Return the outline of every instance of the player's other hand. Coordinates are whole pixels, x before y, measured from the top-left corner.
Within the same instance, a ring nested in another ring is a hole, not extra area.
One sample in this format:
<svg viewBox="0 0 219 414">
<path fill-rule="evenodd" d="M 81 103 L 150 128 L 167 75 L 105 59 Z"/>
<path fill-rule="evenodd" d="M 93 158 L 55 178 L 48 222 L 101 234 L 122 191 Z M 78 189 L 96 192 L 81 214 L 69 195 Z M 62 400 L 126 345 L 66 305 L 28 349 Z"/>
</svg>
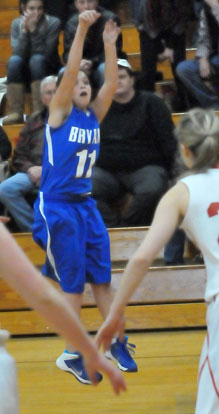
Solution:
<svg viewBox="0 0 219 414">
<path fill-rule="evenodd" d="M 92 356 L 83 356 L 85 365 L 86 371 L 94 386 L 98 384 L 96 377 L 96 372 L 98 371 L 102 373 L 107 375 L 110 381 L 114 391 L 117 395 L 122 391 L 126 391 L 126 384 L 122 374 L 121 371 L 105 358 L 100 352 L 96 351 L 96 353 L 91 355 Z"/>
<path fill-rule="evenodd" d="M 111 19 L 106 22 L 103 34 L 103 41 L 106 45 L 106 43 L 111 44 L 115 44 L 116 40 L 117 40 L 118 36 L 121 31 L 120 27 L 119 27 L 116 25 L 118 24 Z"/>
</svg>

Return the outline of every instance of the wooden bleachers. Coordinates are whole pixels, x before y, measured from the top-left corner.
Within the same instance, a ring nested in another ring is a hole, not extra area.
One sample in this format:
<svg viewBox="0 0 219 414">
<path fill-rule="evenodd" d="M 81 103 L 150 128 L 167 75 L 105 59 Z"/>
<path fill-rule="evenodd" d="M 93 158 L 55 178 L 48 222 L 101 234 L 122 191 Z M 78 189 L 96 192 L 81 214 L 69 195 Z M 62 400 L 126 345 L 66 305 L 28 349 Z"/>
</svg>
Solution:
<svg viewBox="0 0 219 414">
<path fill-rule="evenodd" d="M 176 267 L 169 267 L 154 265 L 149 271 L 147 276 L 131 299 L 126 311 L 127 319 L 127 328 L 137 330 L 170 328 L 201 327 L 205 325 L 205 306 L 203 301 L 205 281 L 205 267 L 201 265 L 191 265 Z M 0 317 L 2 328 L 7 327 L 13 335 L 47 334 L 53 332 L 35 311 L 29 309 L 20 297 L 8 287 L 4 281 L 0 280 Z M 112 284 L 116 290 L 122 276 L 125 264 L 147 233 L 148 228 L 137 228 L 109 229 L 111 248 L 112 268 Z M 89 284 L 85 291 L 82 319 L 87 329 L 94 332 L 101 323 L 101 318 L 95 304 Z M 17 233 L 13 236 L 32 262 L 39 267 L 43 264 L 45 255 L 43 251 L 34 243 L 30 234 Z"/>
</svg>

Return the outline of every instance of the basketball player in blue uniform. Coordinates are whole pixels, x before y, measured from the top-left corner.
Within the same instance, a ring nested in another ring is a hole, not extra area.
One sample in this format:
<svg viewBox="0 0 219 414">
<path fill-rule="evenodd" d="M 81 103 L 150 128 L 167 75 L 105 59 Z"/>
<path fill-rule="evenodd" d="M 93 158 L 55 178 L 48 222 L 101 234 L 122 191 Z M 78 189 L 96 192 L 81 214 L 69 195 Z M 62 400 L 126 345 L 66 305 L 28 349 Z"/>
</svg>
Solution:
<svg viewBox="0 0 219 414">
<path fill-rule="evenodd" d="M 35 241 L 47 251 L 47 257 L 43 272 L 46 275 L 52 277 L 59 282 L 66 298 L 79 316 L 85 282 L 91 283 L 95 299 L 102 315 L 105 319 L 113 299 L 113 291 L 110 283 L 111 277 L 109 237 L 102 219 L 96 207 L 96 202 L 90 197 L 92 168 L 98 155 L 100 138 L 99 125 L 111 104 L 113 96 L 117 86 L 117 60 L 115 43 L 119 33 L 119 29 L 113 21 L 108 21 L 105 26 L 103 37 L 105 52 L 105 82 L 99 91 L 95 100 L 91 103 L 91 87 L 87 75 L 80 69 L 80 65 L 85 37 L 90 26 L 96 22 L 100 15 L 96 10 L 88 10 L 80 14 L 78 28 L 70 52 L 66 68 L 56 93 L 51 103 L 49 116 L 45 131 L 45 141 L 42 174 L 39 196 L 35 206 L 35 220 L 33 230 L 33 236 Z M 72 373 L 81 383 L 88 384 L 92 383 L 84 368 L 82 356 L 67 343 L 67 348 L 56 362 L 59 368 Z M 127 338 L 122 342 L 115 338 L 112 343 L 107 356 L 117 360 L 119 368 L 125 371 L 137 371 L 137 365 L 129 353 L 127 346 Z M 102 377 L 98 375 L 99 382 Z"/>
<path fill-rule="evenodd" d="M 145 275 L 151 263 L 170 238 L 178 226 L 185 230 L 188 236 L 200 249 L 203 255 L 206 267 L 207 277 L 205 292 L 205 299 L 207 307 L 206 321 L 207 325 L 207 333 L 202 350 L 199 366 L 198 388 L 195 414 L 214 414 L 219 413 L 219 354 L 218 350 L 219 342 L 219 215 L 219 119 L 213 110 L 195 108 L 183 116 L 176 128 L 176 136 L 179 141 L 183 161 L 190 171 L 187 175 L 179 180 L 176 185 L 167 192 L 161 200 L 158 206 L 150 229 L 148 234 L 129 262 L 114 300 L 108 317 L 97 335 L 97 342 L 107 348 L 114 333 L 119 332 L 122 340 L 124 325 L 124 307 Z"/>
</svg>

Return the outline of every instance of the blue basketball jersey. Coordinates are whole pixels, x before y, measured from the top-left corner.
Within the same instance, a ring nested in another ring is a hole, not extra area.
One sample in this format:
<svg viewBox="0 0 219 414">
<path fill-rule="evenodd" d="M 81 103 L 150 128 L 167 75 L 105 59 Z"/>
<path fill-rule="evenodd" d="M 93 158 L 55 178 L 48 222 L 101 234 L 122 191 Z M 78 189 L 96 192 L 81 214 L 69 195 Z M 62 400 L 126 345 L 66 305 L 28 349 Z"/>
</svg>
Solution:
<svg viewBox="0 0 219 414">
<path fill-rule="evenodd" d="M 65 123 L 56 129 L 46 124 L 45 129 L 45 135 L 42 168 L 42 175 L 41 179 L 40 190 L 45 194 L 57 197 L 72 194 L 79 194 L 86 193 L 91 191 L 91 180 L 92 168 L 96 160 L 99 153 L 100 134 L 99 125 L 97 118 L 93 111 L 89 109 L 85 112 L 77 108 L 73 107 L 72 111 Z"/>
</svg>

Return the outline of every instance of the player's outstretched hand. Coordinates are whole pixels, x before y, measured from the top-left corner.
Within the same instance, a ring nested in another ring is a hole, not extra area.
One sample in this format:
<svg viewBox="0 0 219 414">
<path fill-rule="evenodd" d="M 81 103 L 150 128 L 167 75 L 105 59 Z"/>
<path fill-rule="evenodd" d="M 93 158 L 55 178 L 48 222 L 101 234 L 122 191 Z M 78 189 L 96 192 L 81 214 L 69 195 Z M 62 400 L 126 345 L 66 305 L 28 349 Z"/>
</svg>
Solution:
<svg viewBox="0 0 219 414">
<path fill-rule="evenodd" d="M 121 30 L 117 25 L 118 24 L 111 19 L 106 22 L 103 34 L 103 41 L 106 45 L 106 43 L 111 44 L 115 44 L 116 41 Z"/>
<path fill-rule="evenodd" d="M 111 316 L 110 313 L 109 315 L 104 322 L 100 328 L 96 336 L 96 342 L 99 348 L 102 344 L 103 346 L 104 351 L 108 350 L 111 344 L 113 337 L 117 334 L 121 342 L 122 341 L 124 340 L 124 336 L 125 320 L 123 314 L 119 314 Z"/>
<path fill-rule="evenodd" d="M 80 27 L 81 27 L 86 30 L 97 21 L 101 14 L 95 10 L 87 10 L 79 14 L 79 23 Z"/>
<path fill-rule="evenodd" d="M 97 351 L 95 355 L 89 356 L 83 356 L 84 360 L 86 371 L 94 386 L 98 384 L 96 377 L 96 372 L 98 371 L 102 373 L 107 375 L 109 379 L 114 390 L 115 394 L 119 394 L 122 391 L 126 391 L 126 386 L 125 381 L 121 372 L 121 371 L 105 358 L 101 353 Z"/>
</svg>

